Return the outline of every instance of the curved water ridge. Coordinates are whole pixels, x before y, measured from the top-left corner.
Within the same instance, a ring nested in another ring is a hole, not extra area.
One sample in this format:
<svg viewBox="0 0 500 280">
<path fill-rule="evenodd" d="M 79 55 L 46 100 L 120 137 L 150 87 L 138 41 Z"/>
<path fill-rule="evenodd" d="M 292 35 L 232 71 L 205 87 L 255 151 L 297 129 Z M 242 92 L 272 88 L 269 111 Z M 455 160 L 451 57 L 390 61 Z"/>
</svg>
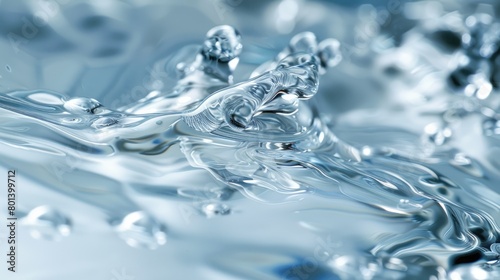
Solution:
<svg viewBox="0 0 500 280">
<path fill-rule="evenodd" d="M 135 247 L 155 248 L 166 243 L 168 228 L 138 205 L 128 191 L 194 204 L 198 214 L 209 218 L 239 214 L 228 207 L 238 193 L 258 202 L 279 205 L 287 201 L 298 209 L 290 214 L 306 230 L 318 235 L 327 234 L 347 245 L 335 253 L 327 252 L 311 275 L 324 275 L 346 279 L 357 278 L 363 270 L 365 278 L 402 278 L 423 275 L 437 279 L 459 274 L 464 275 L 478 269 L 493 278 L 500 274 L 500 228 L 499 191 L 493 185 L 500 177 L 479 163 L 454 149 L 436 147 L 432 155 L 409 156 L 407 152 L 365 141 L 365 146 L 349 144 L 337 137 L 309 100 L 318 92 L 320 78 L 328 69 L 337 65 L 341 58 L 338 40 L 327 39 L 318 43 L 314 34 L 307 32 L 296 35 L 276 58 L 258 67 L 247 80 L 233 85 L 232 77 L 242 47 L 239 33 L 230 26 L 220 26 L 209 31 L 203 44 L 189 61 L 179 63 L 179 80 L 171 92 L 152 92 L 146 98 L 118 109 L 107 108 L 98 101 L 90 98 L 71 98 L 59 93 L 41 90 L 12 92 L 0 95 L 1 145 L 14 148 L 14 152 L 2 148 L 2 155 L 17 165 L 29 166 L 38 171 L 34 179 L 46 187 L 55 189 L 101 209 L 108 217 L 119 236 Z M 339 210 L 354 215 L 357 225 L 376 219 L 379 230 L 366 229 L 366 233 L 356 233 L 351 240 L 342 239 L 351 228 L 342 229 L 336 225 L 343 222 L 338 215 Z M 204 175 L 208 171 L 217 186 L 209 190 L 193 187 L 184 173 L 194 171 Z M 291 277 L 304 269 L 299 258 L 283 265 L 281 277 Z M 77 184 L 83 178 L 87 178 L 94 187 Z M 396 230 L 383 222 L 401 224 Z M 22 161 L 28 153 L 37 160 Z M 40 169 L 40 164 L 51 162 L 50 168 Z M 166 177 L 179 179 L 176 185 Z M 224 266 L 215 260 L 215 267 Z M 318 200 L 312 205 L 308 200 Z"/>
</svg>

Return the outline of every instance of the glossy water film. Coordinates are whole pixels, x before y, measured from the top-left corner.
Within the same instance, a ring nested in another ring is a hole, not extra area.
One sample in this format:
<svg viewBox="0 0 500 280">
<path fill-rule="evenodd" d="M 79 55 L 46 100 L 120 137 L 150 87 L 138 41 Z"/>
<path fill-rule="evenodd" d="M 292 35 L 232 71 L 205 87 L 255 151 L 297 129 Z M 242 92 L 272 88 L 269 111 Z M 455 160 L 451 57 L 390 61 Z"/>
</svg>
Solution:
<svg viewBox="0 0 500 280">
<path fill-rule="evenodd" d="M 19 266 L 15 275 L 0 267 L 4 279 L 437 279 L 500 279 L 500 35 L 499 4 L 483 3 L 456 4 L 449 1 L 390 1 L 386 3 L 285 0 L 281 1 L 216 1 L 198 5 L 165 1 L 49 2 L 0 1 L 0 29 L 8 36 L 0 41 L 0 62 L 5 64 L 0 73 L 0 160 L 3 171 L 16 170 L 16 207 Z M 23 24 L 8 16 L 17 13 L 34 22 Z M 8 218 L 7 207 L 2 207 L 2 217 Z M 41 10 L 47 19 L 40 25 Z"/>
</svg>

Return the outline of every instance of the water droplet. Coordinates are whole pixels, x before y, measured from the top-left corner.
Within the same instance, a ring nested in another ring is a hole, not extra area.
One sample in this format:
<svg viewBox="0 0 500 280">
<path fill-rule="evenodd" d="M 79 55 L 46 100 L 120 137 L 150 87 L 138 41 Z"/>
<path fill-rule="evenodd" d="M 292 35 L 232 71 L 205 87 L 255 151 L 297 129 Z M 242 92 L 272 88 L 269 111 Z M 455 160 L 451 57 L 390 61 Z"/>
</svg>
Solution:
<svg viewBox="0 0 500 280">
<path fill-rule="evenodd" d="M 98 113 L 99 109 L 99 108 L 103 106 L 96 100 L 91 98 L 87 98 L 79 97 L 78 98 L 74 98 L 69 100 L 64 104 L 64 108 L 70 112 L 76 114 L 94 114 Z"/>
<path fill-rule="evenodd" d="M 164 122 L 160 120 L 155 123 L 158 125 L 162 125 L 163 123 Z"/>
<path fill-rule="evenodd" d="M 181 62 L 176 65 L 176 70 L 180 72 L 186 72 L 185 70 L 187 66 L 185 62 Z"/>
<path fill-rule="evenodd" d="M 160 246 L 165 244 L 167 239 L 166 230 L 165 226 L 160 223 L 155 219 L 142 211 L 137 211 L 128 214 L 124 217 L 120 224 L 117 225 L 115 229 L 120 237 L 131 247 L 140 248 L 156 249 Z"/>
<path fill-rule="evenodd" d="M 320 57 L 322 67 L 326 68 L 330 68 L 335 66 L 341 62 L 342 58 L 342 57 L 340 49 L 340 44 L 338 40 L 330 38 L 330 39 L 323 40 L 319 45 L 319 59 Z"/>
<path fill-rule="evenodd" d="M 318 47 L 317 44 L 316 36 L 311 32 L 304 32 L 296 35 L 290 40 L 289 47 L 291 52 L 294 53 L 309 53 L 313 54 L 316 53 Z"/>
<path fill-rule="evenodd" d="M 58 96 L 53 94 L 42 92 L 35 92 L 37 93 L 30 94 L 28 97 L 29 99 L 39 103 L 53 105 L 61 105 L 63 104 L 63 100 Z"/>
<path fill-rule="evenodd" d="M 500 135 L 500 120 L 496 118 L 487 118 L 487 119 L 483 121 L 483 133 L 487 136 Z"/>
<path fill-rule="evenodd" d="M 202 53 L 207 57 L 211 59 L 218 60 L 223 62 L 227 62 L 233 59 L 238 56 L 241 52 L 242 44 L 240 43 L 241 39 L 239 32 L 232 27 L 227 25 L 223 25 L 215 27 L 208 31 L 207 38 L 204 43 Z"/>
<path fill-rule="evenodd" d="M 99 118 L 92 123 L 92 127 L 98 129 L 104 128 L 118 123 L 118 120 L 114 118 L 108 117 L 101 117 L 103 118 Z"/>
<path fill-rule="evenodd" d="M 5 65 L 5 69 L 9 72 L 12 72 L 12 70 L 10 66 L 9 65 Z"/>
<path fill-rule="evenodd" d="M 470 175 L 477 177 L 483 177 L 484 173 L 481 167 L 475 162 L 464 154 L 462 153 L 457 153 L 451 161 L 450 159 L 450 164 L 456 168 L 461 170 L 465 172 Z"/>
<path fill-rule="evenodd" d="M 369 146 L 364 146 L 361 148 L 361 152 L 364 157 L 368 157 L 372 156 L 374 152 L 373 149 Z"/>
<path fill-rule="evenodd" d="M 447 141 L 448 142 L 452 135 L 452 131 L 449 127 L 445 126 L 444 127 L 436 123 L 431 123 L 426 126 L 424 130 L 425 132 L 425 140 L 438 146 L 444 145 Z"/>
<path fill-rule="evenodd" d="M 31 236 L 36 239 L 55 240 L 60 240 L 62 237 L 67 236 L 71 233 L 71 223 L 69 219 L 59 212 L 53 208 L 49 206 L 40 206 L 33 209 L 29 212 L 27 216 L 22 219 L 22 224 L 29 228 Z"/>
<path fill-rule="evenodd" d="M 208 218 L 212 218 L 216 216 L 226 215 L 230 214 L 231 210 L 230 207 L 225 204 L 219 203 L 210 203 L 202 206 L 202 211 Z"/>
<path fill-rule="evenodd" d="M 466 25 L 469 29 L 469 33 L 466 33 L 462 38 L 463 48 L 467 51 L 468 55 L 475 57 L 481 57 L 488 58 L 494 53 L 497 48 L 496 44 L 498 40 L 498 33 L 497 26 L 491 23 L 493 20 L 491 16 L 486 14 L 476 14 L 468 17 L 465 21 Z"/>
</svg>

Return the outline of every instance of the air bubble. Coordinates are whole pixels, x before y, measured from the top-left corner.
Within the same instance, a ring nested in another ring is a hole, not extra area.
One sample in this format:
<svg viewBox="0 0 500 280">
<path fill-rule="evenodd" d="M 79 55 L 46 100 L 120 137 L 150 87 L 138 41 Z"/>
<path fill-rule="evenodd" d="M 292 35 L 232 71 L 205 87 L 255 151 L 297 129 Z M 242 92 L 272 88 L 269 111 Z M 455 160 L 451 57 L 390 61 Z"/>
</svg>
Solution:
<svg viewBox="0 0 500 280">
<path fill-rule="evenodd" d="M 118 120 L 114 118 L 108 117 L 103 117 L 96 120 L 92 123 L 92 127 L 98 129 L 99 129 L 111 126 L 118 123 Z"/>
<path fill-rule="evenodd" d="M 128 214 L 123 219 L 120 224 L 117 225 L 115 229 L 120 237 L 130 246 L 136 248 L 145 248 L 153 250 L 165 244 L 167 240 L 166 230 L 165 226 L 160 223 L 154 218 L 142 211 L 137 211 Z"/>
<path fill-rule="evenodd" d="M 59 240 L 63 237 L 70 235 L 72 229 L 71 222 L 68 218 L 58 211 L 53 208 L 49 206 L 40 206 L 31 210 L 26 217 L 23 217 L 22 224 L 29 228 L 31 236 L 36 239 L 55 240 L 55 241 Z"/>
</svg>

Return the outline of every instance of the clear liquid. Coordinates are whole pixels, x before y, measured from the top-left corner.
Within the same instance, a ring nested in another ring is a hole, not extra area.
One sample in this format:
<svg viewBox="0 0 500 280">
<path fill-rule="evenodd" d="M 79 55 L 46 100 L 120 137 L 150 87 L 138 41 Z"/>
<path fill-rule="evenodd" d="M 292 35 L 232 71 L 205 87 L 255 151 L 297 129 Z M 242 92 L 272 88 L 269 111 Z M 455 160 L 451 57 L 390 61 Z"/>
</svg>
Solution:
<svg viewBox="0 0 500 280">
<path fill-rule="evenodd" d="M 128 279 L 124 275 L 141 279 L 492 279 L 500 277 L 500 199 L 498 161 L 492 154 L 498 150 L 497 116 L 491 113 L 484 121 L 480 132 L 463 133 L 482 122 L 485 108 L 476 103 L 465 115 L 453 115 L 449 107 L 419 134 L 410 127 L 398 127 L 417 112 L 419 117 L 415 123 L 424 122 L 425 111 L 437 107 L 431 102 L 399 112 L 400 121 L 394 121 L 395 111 L 383 110 L 375 115 L 367 109 L 338 117 L 346 124 L 330 127 L 328 112 L 318 112 L 314 103 L 322 73 L 339 62 L 332 42 L 317 44 L 313 35 L 306 33 L 292 39 L 289 47 L 279 54 L 277 59 L 256 69 L 250 78 L 238 84 L 232 84 L 233 65 L 241 47 L 237 33 L 225 27 L 208 33 L 204 46 L 195 57 L 184 62 L 182 75 L 172 91 L 151 92 L 146 98 L 119 108 L 109 108 L 91 98 L 72 98 L 59 93 L 42 90 L 5 92 L 1 96 L 0 159 L 2 167 L 16 169 L 21 179 L 19 195 L 20 277 L 24 279 Z M 231 36 L 226 45 L 217 43 L 214 37 Z M 456 97 L 442 97 L 461 104 L 469 102 Z M 442 118 L 454 116 L 459 122 L 445 122 Z"/>
</svg>

